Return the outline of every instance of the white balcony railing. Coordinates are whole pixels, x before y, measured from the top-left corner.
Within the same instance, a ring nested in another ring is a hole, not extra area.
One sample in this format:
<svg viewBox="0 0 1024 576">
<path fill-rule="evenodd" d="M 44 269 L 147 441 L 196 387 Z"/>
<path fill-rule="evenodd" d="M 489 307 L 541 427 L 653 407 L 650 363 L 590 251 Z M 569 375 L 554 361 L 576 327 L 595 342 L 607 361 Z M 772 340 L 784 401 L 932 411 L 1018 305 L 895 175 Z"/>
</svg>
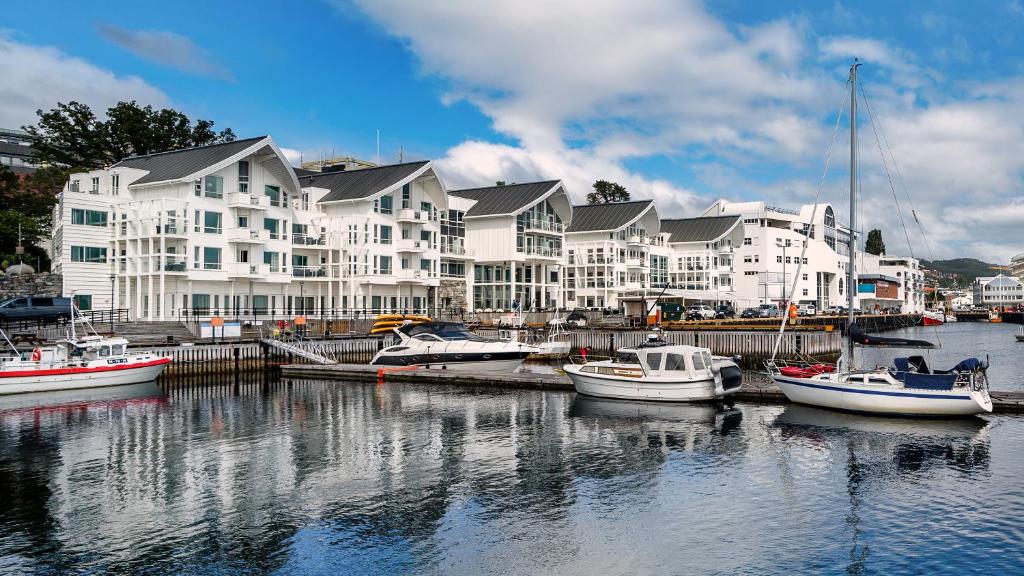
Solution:
<svg viewBox="0 0 1024 576">
<path fill-rule="evenodd" d="M 563 233 L 563 225 L 560 223 L 543 220 L 526 220 L 524 223 L 524 229 L 529 230 L 534 230 L 555 233 Z"/>
<path fill-rule="evenodd" d="M 228 240 L 232 242 L 254 242 L 252 243 L 264 242 L 271 239 L 270 231 L 264 229 L 258 230 L 247 228 L 233 228 L 228 230 Z"/>
<path fill-rule="evenodd" d="M 411 208 L 406 208 L 398 210 L 397 219 L 400 222 L 426 222 L 430 220 L 430 215 L 427 211 L 410 209 Z"/>
<path fill-rule="evenodd" d="M 429 246 L 429 242 L 424 240 L 401 239 L 396 244 L 396 250 L 399 252 L 421 252 L 426 250 Z"/>
<path fill-rule="evenodd" d="M 266 264 L 239 262 L 234 262 L 227 265 L 229 276 L 240 276 L 259 277 L 264 276 L 270 273 L 270 266 Z"/>
</svg>

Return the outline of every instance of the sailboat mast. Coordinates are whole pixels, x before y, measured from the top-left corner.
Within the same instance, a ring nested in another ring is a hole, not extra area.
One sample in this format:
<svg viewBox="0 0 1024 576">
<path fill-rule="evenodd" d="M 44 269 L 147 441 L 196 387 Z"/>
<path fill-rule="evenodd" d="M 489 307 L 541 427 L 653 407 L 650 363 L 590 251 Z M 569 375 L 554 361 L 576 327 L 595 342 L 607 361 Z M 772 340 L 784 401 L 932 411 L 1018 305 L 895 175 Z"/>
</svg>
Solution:
<svg viewBox="0 0 1024 576">
<path fill-rule="evenodd" d="M 857 246 L 856 237 L 856 212 L 857 138 L 857 100 L 856 96 L 857 76 L 857 69 L 860 64 L 855 59 L 850 72 L 850 86 L 851 90 L 850 103 L 851 107 L 850 118 L 850 215 L 849 260 L 847 286 L 848 300 L 848 336 L 855 319 L 854 312 L 854 291 L 858 289 L 856 277 L 856 250 Z M 852 337 L 848 337 L 848 353 L 847 366 L 852 369 L 854 353 L 854 343 Z"/>
</svg>

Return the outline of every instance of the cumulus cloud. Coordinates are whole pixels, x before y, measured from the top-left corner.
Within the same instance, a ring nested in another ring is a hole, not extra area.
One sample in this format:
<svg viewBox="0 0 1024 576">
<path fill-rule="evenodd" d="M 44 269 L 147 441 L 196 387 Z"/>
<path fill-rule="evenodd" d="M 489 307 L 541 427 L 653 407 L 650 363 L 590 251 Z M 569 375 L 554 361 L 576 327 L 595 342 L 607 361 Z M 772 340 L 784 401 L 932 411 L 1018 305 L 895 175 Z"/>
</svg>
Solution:
<svg viewBox="0 0 1024 576">
<path fill-rule="evenodd" d="M 107 24 L 97 24 L 96 28 L 103 36 L 113 43 L 143 59 L 190 74 L 208 77 L 235 83 L 235 78 L 229 69 L 215 60 L 207 50 L 195 44 L 191 39 L 169 31 L 151 30 L 131 30 Z"/>
<path fill-rule="evenodd" d="M 535 178 L 563 178 L 578 201 L 596 178 L 619 180 L 638 197 L 656 197 L 663 213 L 693 215 L 715 196 L 761 198 L 776 203 L 809 201 L 813 196 L 834 113 L 843 95 L 844 68 L 854 56 L 864 59 L 872 102 L 900 162 L 900 172 L 916 200 L 915 213 L 931 233 L 935 256 L 950 256 L 1002 242 L 1019 244 L 983 229 L 957 228 L 953 215 L 972 211 L 971 204 L 991 203 L 1022 187 L 1024 109 L 1017 83 L 951 87 L 940 73 L 921 64 L 918 56 L 900 45 L 865 36 L 816 37 L 801 19 L 787 17 L 748 27 L 727 26 L 695 1 L 657 0 L 630 2 L 575 0 L 553 3 L 457 0 L 439 5 L 408 0 L 354 0 L 368 16 L 405 43 L 420 62 L 423 72 L 449 81 L 444 102 L 470 101 L 492 120 L 494 129 L 516 143 L 509 145 L 471 139 L 450 149 L 438 162 L 448 180 L 468 185 Z M 869 227 L 881 226 L 893 240 L 903 236 L 886 176 L 870 132 L 862 132 L 862 172 Z M 626 168 L 632 159 L 665 156 L 698 174 L 709 187 L 699 193 L 663 180 L 650 179 Z M 833 159 L 833 173 L 846 171 L 841 141 Z M 831 184 L 829 200 L 842 203 L 841 177 Z M 995 255 L 972 252 L 986 259 Z"/>
<path fill-rule="evenodd" d="M 300 166 L 302 159 L 302 152 L 296 149 L 288 148 L 284 147 L 280 147 L 281 151 L 292 166 Z"/>
<path fill-rule="evenodd" d="M 0 91 L 0 126 L 15 127 L 35 123 L 37 109 L 49 110 L 59 102 L 77 101 L 87 104 L 95 110 L 102 110 L 122 100 L 136 100 L 142 103 L 165 107 L 170 99 L 160 90 L 136 76 L 118 76 L 83 59 L 70 56 L 52 47 L 32 45 L 16 41 L 5 35 L 0 34 Z"/>
</svg>

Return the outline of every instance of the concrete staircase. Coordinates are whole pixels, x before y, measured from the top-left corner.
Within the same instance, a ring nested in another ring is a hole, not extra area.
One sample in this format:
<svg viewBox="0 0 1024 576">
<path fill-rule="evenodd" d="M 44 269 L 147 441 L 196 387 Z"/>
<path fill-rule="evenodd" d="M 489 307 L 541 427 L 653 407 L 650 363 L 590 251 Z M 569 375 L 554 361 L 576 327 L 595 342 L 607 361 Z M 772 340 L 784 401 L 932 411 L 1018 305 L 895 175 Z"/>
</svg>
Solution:
<svg viewBox="0 0 1024 576">
<path fill-rule="evenodd" d="M 138 346 L 168 344 L 168 336 L 173 337 L 173 344 L 197 341 L 185 325 L 175 321 L 153 322 L 143 322 L 116 323 L 114 329 L 115 333 L 128 339 L 132 346 Z M 108 332 L 110 328 L 109 324 L 98 324 L 94 327 L 101 333 Z"/>
</svg>

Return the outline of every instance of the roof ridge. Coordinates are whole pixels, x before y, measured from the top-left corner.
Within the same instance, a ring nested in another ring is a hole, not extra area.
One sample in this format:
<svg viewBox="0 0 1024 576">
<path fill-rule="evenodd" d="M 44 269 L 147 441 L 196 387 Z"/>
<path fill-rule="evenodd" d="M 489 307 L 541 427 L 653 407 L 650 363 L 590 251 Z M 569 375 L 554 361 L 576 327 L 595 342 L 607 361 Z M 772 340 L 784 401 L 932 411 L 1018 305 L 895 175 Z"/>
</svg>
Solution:
<svg viewBox="0 0 1024 576">
<path fill-rule="evenodd" d="M 231 144 L 235 144 L 243 142 L 259 140 L 269 137 L 269 135 L 262 135 L 262 136 L 239 139 L 226 142 L 220 142 L 216 143 L 169 150 L 141 155 L 130 156 L 120 159 L 117 163 L 123 162 L 127 160 L 139 159 L 168 154 L 193 150 L 209 148 Z"/>
<path fill-rule="evenodd" d="M 616 206 L 628 204 L 641 203 L 652 203 L 654 199 L 642 199 L 638 200 L 628 200 L 624 201 L 610 202 L 598 204 L 581 204 L 573 205 L 573 208 L 594 207 Z"/>
<path fill-rule="evenodd" d="M 553 184 L 561 181 L 557 179 L 553 179 L 551 180 L 542 180 L 531 182 L 527 182 L 490 186 L 486 186 L 471 188 L 467 188 L 455 190 L 449 190 L 449 193 L 496 189 L 542 184 L 549 183 Z"/>
<path fill-rule="evenodd" d="M 388 168 L 394 168 L 402 166 L 406 166 L 430 163 L 430 160 L 419 160 L 421 161 L 407 162 L 370 167 L 353 170 L 345 170 L 329 172 L 322 172 L 300 176 L 298 178 L 312 178 L 322 176 L 330 176 L 343 174 L 364 173 L 370 171 Z"/>
</svg>

